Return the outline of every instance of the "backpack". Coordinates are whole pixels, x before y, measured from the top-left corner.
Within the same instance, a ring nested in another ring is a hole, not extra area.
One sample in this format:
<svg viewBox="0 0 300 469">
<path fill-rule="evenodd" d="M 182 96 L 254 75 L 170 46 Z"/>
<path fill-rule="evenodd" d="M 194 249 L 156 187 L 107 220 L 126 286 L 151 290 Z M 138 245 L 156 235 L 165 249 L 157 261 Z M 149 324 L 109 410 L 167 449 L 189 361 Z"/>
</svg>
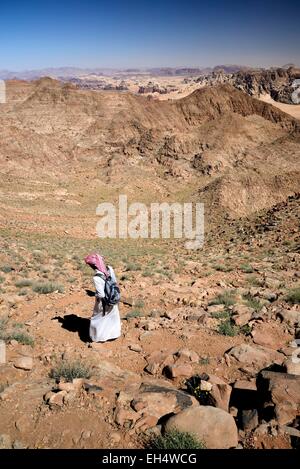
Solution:
<svg viewBox="0 0 300 469">
<path fill-rule="evenodd" d="M 120 294 L 120 290 L 118 285 L 114 278 L 113 278 L 109 274 L 109 276 L 105 278 L 100 274 L 95 274 L 98 276 L 104 279 L 105 280 L 105 284 L 104 289 L 105 296 L 103 299 L 104 303 L 108 306 L 112 306 L 118 304 L 120 301 L 121 296 Z"/>
</svg>

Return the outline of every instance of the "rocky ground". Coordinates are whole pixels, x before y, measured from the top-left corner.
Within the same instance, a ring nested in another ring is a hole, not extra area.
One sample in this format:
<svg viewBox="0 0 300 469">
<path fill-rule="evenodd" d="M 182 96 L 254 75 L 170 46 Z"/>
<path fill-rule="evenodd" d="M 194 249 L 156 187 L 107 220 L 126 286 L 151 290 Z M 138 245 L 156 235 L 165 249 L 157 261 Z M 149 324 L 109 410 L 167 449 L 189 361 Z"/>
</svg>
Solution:
<svg viewBox="0 0 300 469">
<path fill-rule="evenodd" d="M 143 109 L 141 97 L 115 97 L 107 114 L 102 95 L 94 99 L 92 94 L 50 86 L 48 95 L 42 82 L 42 91 L 21 83 L 13 89 L 14 100 L 1 120 L 5 145 L 1 146 L 0 279 L 1 284 L 0 323 L 0 447 L 7 448 L 143 448 L 150 437 L 175 427 L 192 433 L 209 448 L 293 448 L 299 445 L 300 373 L 295 340 L 300 338 L 299 195 L 297 189 L 297 121 L 266 104 L 254 102 L 246 95 L 229 95 L 230 91 L 193 96 L 171 108 L 146 108 L 146 114 L 137 114 L 140 124 L 126 116 L 129 101 L 135 114 Z M 115 201 L 118 194 L 125 193 L 146 203 L 157 197 L 175 200 L 204 200 L 209 211 L 203 250 L 187 251 L 182 240 L 141 240 L 97 239 L 95 235 L 96 205 L 103 200 Z M 83 261 L 85 254 L 99 249 L 116 269 L 121 289 L 122 338 L 103 344 L 90 343 L 88 335 L 89 318 L 94 304 L 91 273 Z M 168 130 L 176 136 L 161 150 L 162 134 L 155 128 L 147 133 L 158 117 L 165 125 L 171 115 Z M 229 119 L 241 126 L 237 142 L 232 140 L 233 129 L 223 123 Z M 204 158 L 194 165 L 194 150 L 199 144 Z M 166 170 L 179 162 L 178 153 L 186 157 L 184 166 Z M 218 155 L 223 165 L 209 169 L 209 164 Z M 180 129 L 190 129 L 184 144 L 180 140 Z M 113 148 L 118 157 L 112 158 L 107 148 Z M 122 104 L 121 115 L 115 111 Z"/>
</svg>

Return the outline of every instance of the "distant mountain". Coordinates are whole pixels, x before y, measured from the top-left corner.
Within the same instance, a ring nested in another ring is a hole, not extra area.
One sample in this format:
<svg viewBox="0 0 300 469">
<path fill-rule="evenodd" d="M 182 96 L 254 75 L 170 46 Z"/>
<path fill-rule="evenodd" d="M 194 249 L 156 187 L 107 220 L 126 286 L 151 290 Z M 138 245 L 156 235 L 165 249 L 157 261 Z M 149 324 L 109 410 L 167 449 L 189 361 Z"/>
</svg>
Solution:
<svg viewBox="0 0 300 469">
<path fill-rule="evenodd" d="M 154 76 L 195 76 L 212 72 L 221 69 L 226 73 L 233 73 L 238 71 L 247 69 L 247 67 L 236 65 L 218 65 L 214 67 L 163 67 L 141 68 L 114 69 L 110 68 L 90 68 L 68 67 L 48 68 L 33 70 L 26 70 L 18 72 L 7 70 L 0 70 L 0 79 L 19 79 L 30 80 L 37 79 L 43 76 L 48 76 L 54 78 L 75 78 L 89 75 L 112 76 L 126 76 L 143 74 L 142 75 L 148 74 Z"/>
</svg>

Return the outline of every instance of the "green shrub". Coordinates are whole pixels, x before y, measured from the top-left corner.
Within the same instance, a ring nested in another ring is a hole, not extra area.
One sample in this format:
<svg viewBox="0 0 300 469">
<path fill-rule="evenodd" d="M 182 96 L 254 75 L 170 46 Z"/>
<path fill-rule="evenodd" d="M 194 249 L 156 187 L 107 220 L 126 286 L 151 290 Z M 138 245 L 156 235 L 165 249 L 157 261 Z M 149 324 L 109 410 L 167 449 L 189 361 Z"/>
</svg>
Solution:
<svg viewBox="0 0 300 469">
<path fill-rule="evenodd" d="M 47 294 L 51 293 L 55 291 L 59 291 L 57 292 L 62 293 L 64 292 L 64 287 L 61 285 L 56 283 L 50 282 L 40 282 L 33 285 L 32 288 L 34 292 L 42 294 Z"/>
<path fill-rule="evenodd" d="M 138 299 L 134 302 L 134 306 L 139 309 L 143 308 L 144 306 L 144 301 L 142 299 Z"/>
<path fill-rule="evenodd" d="M 141 266 L 137 264 L 132 263 L 128 263 L 125 268 L 126 271 L 139 271 L 141 270 Z"/>
<path fill-rule="evenodd" d="M 204 443 L 198 440 L 193 434 L 186 432 L 182 432 L 178 430 L 174 430 L 167 432 L 163 435 L 159 435 L 154 437 L 151 441 L 149 445 L 151 449 L 163 450 L 165 449 L 169 450 L 176 449 L 205 449 Z"/>
<path fill-rule="evenodd" d="M 51 370 L 50 377 L 58 381 L 62 378 L 71 383 L 73 379 L 80 378 L 84 378 L 88 379 L 91 375 L 91 370 L 90 366 L 84 363 L 79 360 L 73 361 L 61 361 L 56 367 Z"/>
<path fill-rule="evenodd" d="M 0 284 L 4 282 L 5 280 L 5 278 L 1 276 L 0 277 Z"/>
<path fill-rule="evenodd" d="M 10 266 L 8 265 L 4 265 L 0 267 L 0 270 L 5 273 L 9 273 L 14 269 Z"/>
<path fill-rule="evenodd" d="M 243 295 L 244 301 L 245 299 L 245 304 L 249 307 L 254 309 L 255 311 L 259 311 L 262 309 L 263 305 L 260 301 L 251 295 L 249 294 L 245 295 Z"/>
<path fill-rule="evenodd" d="M 222 293 L 217 295 L 214 299 L 209 302 L 210 305 L 214 305 L 223 304 L 228 307 L 229 306 L 231 306 L 235 304 L 235 294 L 231 291 L 227 290 Z"/>
<path fill-rule="evenodd" d="M 254 276 L 249 276 L 247 279 L 247 280 L 251 285 L 259 287 L 260 286 L 262 286 L 263 282 L 257 277 L 253 275 Z"/>
<path fill-rule="evenodd" d="M 129 312 L 126 316 L 126 318 L 135 318 L 142 317 L 143 315 L 143 313 L 141 311 L 137 310 L 133 310 Z"/>
<path fill-rule="evenodd" d="M 291 303 L 296 304 L 300 304 L 300 287 L 298 287 L 291 290 L 287 293 L 286 300 Z"/>
<path fill-rule="evenodd" d="M 229 319 L 231 316 L 231 312 L 225 309 L 224 311 L 216 313 L 212 313 L 211 316 L 216 319 Z"/>
<path fill-rule="evenodd" d="M 24 279 L 17 281 L 15 284 L 15 286 L 19 288 L 31 286 L 32 284 L 32 280 L 28 279 Z"/>
<path fill-rule="evenodd" d="M 24 332 L 12 331 L 14 332 L 8 333 L 6 341 L 7 340 L 15 340 L 20 343 L 24 345 L 28 345 L 33 346 L 34 344 L 34 339 L 28 334 Z"/>
<path fill-rule="evenodd" d="M 220 323 L 218 327 L 218 332 L 223 335 L 232 337 L 237 335 L 238 333 L 238 328 L 233 324 L 232 323 L 230 319 L 229 319 Z"/>
<path fill-rule="evenodd" d="M 243 334 L 247 336 L 250 335 L 251 331 L 252 330 L 250 325 L 248 324 L 244 324 L 246 325 L 240 326 L 239 331 L 242 335 Z"/>
<path fill-rule="evenodd" d="M 214 266 L 215 270 L 223 272 L 229 272 L 233 270 L 233 267 L 227 266 L 223 264 L 218 264 Z"/>
<path fill-rule="evenodd" d="M 147 270 L 143 272 L 142 275 L 144 277 L 149 277 L 153 276 L 153 272 L 148 270 Z"/>
<path fill-rule="evenodd" d="M 241 271 L 245 273 L 253 273 L 254 271 L 253 267 L 251 265 L 247 264 L 244 264 L 240 266 Z"/>
</svg>

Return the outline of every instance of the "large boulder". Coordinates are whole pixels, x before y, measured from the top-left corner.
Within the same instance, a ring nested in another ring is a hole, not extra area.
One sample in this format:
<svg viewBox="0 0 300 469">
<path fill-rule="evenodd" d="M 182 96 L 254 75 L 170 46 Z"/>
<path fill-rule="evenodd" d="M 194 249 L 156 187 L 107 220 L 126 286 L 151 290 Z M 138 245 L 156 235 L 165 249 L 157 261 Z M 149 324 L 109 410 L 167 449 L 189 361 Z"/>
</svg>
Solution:
<svg viewBox="0 0 300 469">
<path fill-rule="evenodd" d="M 177 413 L 186 408 L 190 407 L 199 406 L 199 404 L 196 399 L 187 393 L 168 386 L 153 384 L 143 383 L 140 388 L 138 393 L 131 404 L 132 408 L 137 412 L 141 411 L 145 414 L 156 417 L 157 421 L 164 416 L 171 413 Z"/>
<path fill-rule="evenodd" d="M 284 355 L 272 349 L 260 346 L 254 346 L 247 344 L 242 344 L 232 348 L 228 353 L 229 355 L 233 357 L 241 363 L 248 366 L 253 366 L 261 369 L 275 363 L 281 365 L 284 359 Z"/>
<path fill-rule="evenodd" d="M 280 425 L 285 425 L 293 422 L 300 412 L 300 376 L 284 373 L 268 371 L 262 371 L 257 378 L 257 387 L 261 397 L 262 401 L 272 405 L 274 409 L 274 414 Z"/>
<path fill-rule="evenodd" d="M 168 419 L 165 426 L 165 431 L 177 429 L 180 431 L 192 433 L 201 441 L 210 449 L 224 449 L 237 447 L 238 441 L 238 433 L 234 418 L 228 413 L 221 409 L 210 406 L 200 406 L 186 409 L 174 416 Z"/>
<path fill-rule="evenodd" d="M 256 324 L 251 331 L 251 335 L 255 344 L 268 348 L 276 350 L 280 349 L 283 346 L 290 340 L 291 336 L 283 330 L 283 325 L 277 322 L 272 321 L 270 322 L 265 322 Z"/>
<path fill-rule="evenodd" d="M 208 375 L 208 381 L 212 384 L 212 388 L 210 392 L 213 402 L 214 406 L 224 410 L 228 412 L 229 407 L 229 403 L 232 390 L 232 387 L 224 381 L 218 377 L 214 375 Z"/>
<path fill-rule="evenodd" d="M 253 308 L 248 307 L 245 305 L 236 305 L 233 307 L 232 314 L 233 312 L 232 318 L 235 324 L 239 326 L 243 326 L 247 324 L 251 319 L 254 312 L 255 312 Z"/>
<path fill-rule="evenodd" d="M 277 313 L 277 315 L 281 320 L 281 321 L 286 323 L 292 326 L 295 326 L 300 325 L 300 311 L 296 309 L 289 309 L 291 310 L 285 309 L 283 309 Z"/>
</svg>

